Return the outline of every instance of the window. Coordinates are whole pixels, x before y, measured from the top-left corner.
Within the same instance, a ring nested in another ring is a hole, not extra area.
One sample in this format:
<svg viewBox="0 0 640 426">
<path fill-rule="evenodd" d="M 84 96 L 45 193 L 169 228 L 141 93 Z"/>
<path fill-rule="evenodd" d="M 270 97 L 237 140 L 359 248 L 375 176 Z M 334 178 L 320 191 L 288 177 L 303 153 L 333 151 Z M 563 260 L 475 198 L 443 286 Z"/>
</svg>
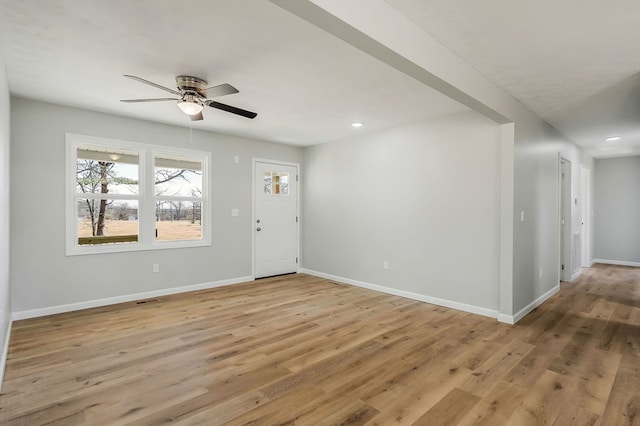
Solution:
<svg viewBox="0 0 640 426">
<path fill-rule="evenodd" d="M 207 184 L 207 173 L 210 155 L 203 152 L 71 134 L 67 135 L 67 255 L 84 254 L 210 245 L 209 198 Z"/>
<path fill-rule="evenodd" d="M 202 160 L 197 158 L 170 156 L 162 153 L 154 158 L 155 211 L 157 224 L 156 229 L 156 241 L 200 240 L 202 236 Z"/>
<path fill-rule="evenodd" d="M 266 171 L 264 173 L 264 190 L 265 194 L 272 195 L 289 195 L 289 173 L 284 172 Z"/>
</svg>

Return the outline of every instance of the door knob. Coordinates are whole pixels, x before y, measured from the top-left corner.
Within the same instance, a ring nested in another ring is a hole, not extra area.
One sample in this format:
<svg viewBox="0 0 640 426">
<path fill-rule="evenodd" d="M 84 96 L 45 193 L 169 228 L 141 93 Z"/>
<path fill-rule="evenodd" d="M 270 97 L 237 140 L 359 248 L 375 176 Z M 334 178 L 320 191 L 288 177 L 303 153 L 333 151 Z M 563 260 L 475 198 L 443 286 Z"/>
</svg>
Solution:
<svg viewBox="0 0 640 426">
<path fill-rule="evenodd" d="M 261 231 L 261 227 L 257 227 L 256 230 L 257 231 L 259 231 L 257 232 Z"/>
</svg>

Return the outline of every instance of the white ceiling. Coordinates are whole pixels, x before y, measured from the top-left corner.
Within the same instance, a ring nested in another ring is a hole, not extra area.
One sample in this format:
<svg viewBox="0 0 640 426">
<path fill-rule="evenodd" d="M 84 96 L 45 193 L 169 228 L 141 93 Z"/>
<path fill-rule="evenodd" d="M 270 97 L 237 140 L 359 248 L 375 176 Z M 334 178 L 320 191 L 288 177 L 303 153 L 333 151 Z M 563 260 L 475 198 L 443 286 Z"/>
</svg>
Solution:
<svg viewBox="0 0 640 426">
<path fill-rule="evenodd" d="M 384 0 L 487 77 L 503 88 L 568 137 L 598 157 L 629 154 L 640 154 L 640 2 L 635 0 L 596 1 L 592 0 L 522 0 Z M 622 136 L 622 141 L 607 144 L 604 138 L 617 135 Z"/>
<path fill-rule="evenodd" d="M 310 145 L 460 111 L 467 108 L 264 0 L 111 0 L 0 0 L 0 38 L 11 92 L 18 96 L 188 127 L 188 119 L 171 103 L 123 104 L 118 99 L 164 97 L 167 93 L 125 78 L 121 74 L 133 74 L 168 87 L 174 87 L 174 77 L 183 73 L 204 78 L 212 85 L 228 82 L 241 91 L 216 100 L 259 113 L 255 121 L 207 108 L 204 121 L 192 124 L 197 128 L 298 145 Z M 596 1 L 556 0 L 384 0 L 596 157 L 640 154 L 640 4 L 637 0 Z M 622 141 L 607 144 L 603 138 L 620 134 Z M 366 124 L 357 131 L 349 125 L 356 120 Z"/>
<path fill-rule="evenodd" d="M 460 104 L 361 52 L 265 0 L 138 0 L 134 1 L 78 0 L 0 0 L 0 33 L 11 93 L 17 96 L 178 125 L 189 126 L 188 118 L 171 102 L 126 104 L 119 99 L 166 97 L 171 94 L 123 77 L 122 74 L 133 74 L 167 87 L 175 88 L 175 76 L 185 74 L 204 78 L 211 85 L 230 83 L 241 93 L 218 98 L 220 102 L 257 112 L 258 118 L 251 120 L 210 108 L 204 111 L 205 119 L 192 125 L 197 128 L 298 145 L 309 145 L 343 138 L 358 132 L 372 131 L 468 109 Z M 365 124 L 360 130 L 350 127 L 355 120 Z"/>
</svg>

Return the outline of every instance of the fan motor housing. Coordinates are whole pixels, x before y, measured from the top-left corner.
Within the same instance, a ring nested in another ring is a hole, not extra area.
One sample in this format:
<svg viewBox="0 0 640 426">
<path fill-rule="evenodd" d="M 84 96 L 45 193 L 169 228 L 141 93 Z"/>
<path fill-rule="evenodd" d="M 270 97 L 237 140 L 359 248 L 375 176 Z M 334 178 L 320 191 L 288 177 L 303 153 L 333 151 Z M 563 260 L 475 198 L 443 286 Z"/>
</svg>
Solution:
<svg viewBox="0 0 640 426">
<path fill-rule="evenodd" d="M 176 84 L 179 90 L 183 92 L 196 92 L 202 96 L 206 96 L 205 90 L 207 87 L 207 83 L 206 81 L 196 77 L 190 76 L 181 75 L 176 77 Z"/>
</svg>

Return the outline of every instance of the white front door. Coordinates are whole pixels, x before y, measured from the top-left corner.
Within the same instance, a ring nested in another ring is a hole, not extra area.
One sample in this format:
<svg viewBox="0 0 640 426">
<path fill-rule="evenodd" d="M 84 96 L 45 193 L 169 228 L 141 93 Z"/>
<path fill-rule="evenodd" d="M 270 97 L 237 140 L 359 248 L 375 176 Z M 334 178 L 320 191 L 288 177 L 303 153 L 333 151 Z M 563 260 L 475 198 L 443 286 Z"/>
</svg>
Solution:
<svg viewBox="0 0 640 426">
<path fill-rule="evenodd" d="M 297 272 L 298 267 L 298 253 L 297 166 L 293 165 L 255 161 L 254 166 L 254 216 L 253 231 L 255 244 L 254 265 L 254 278 Z"/>
</svg>

